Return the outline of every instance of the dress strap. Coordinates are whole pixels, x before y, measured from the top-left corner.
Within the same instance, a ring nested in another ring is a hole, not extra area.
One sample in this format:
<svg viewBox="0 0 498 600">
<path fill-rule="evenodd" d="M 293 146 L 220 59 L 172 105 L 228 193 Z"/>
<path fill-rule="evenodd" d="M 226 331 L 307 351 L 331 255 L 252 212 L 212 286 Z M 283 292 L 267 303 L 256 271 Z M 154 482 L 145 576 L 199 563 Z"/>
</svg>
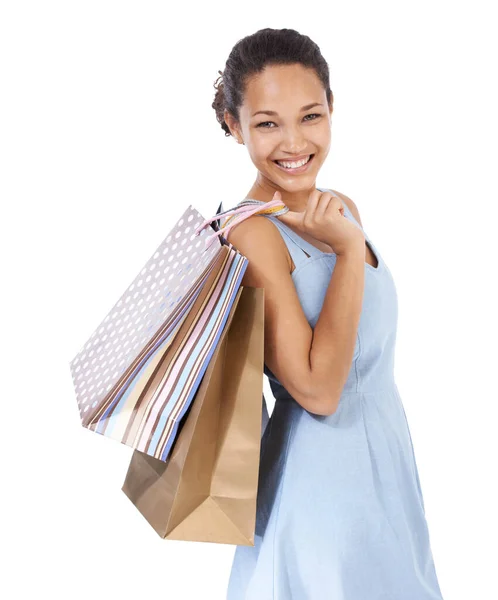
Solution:
<svg viewBox="0 0 498 600">
<path fill-rule="evenodd" d="M 277 218 L 277 217 L 265 215 L 269 220 L 271 220 L 280 231 L 286 243 L 289 253 L 296 268 L 296 270 L 303 264 L 311 258 L 319 257 L 323 254 L 320 250 L 305 240 L 284 223 Z M 291 243 L 287 243 L 286 238 L 289 242 Z"/>
<path fill-rule="evenodd" d="M 323 252 L 307 241 L 275 216 L 268 216 L 269 219 L 272 220 L 284 235 L 292 241 L 292 244 L 288 245 L 289 252 L 296 267 L 297 268 L 310 257 L 313 258 L 320 257 L 330 253 Z M 337 197 L 338 197 L 332 190 L 324 188 L 316 188 L 322 192 L 328 191 Z M 346 211 L 350 214 L 341 198 L 341 201 Z M 302 250 L 299 252 L 296 250 L 298 249 Z"/>
</svg>

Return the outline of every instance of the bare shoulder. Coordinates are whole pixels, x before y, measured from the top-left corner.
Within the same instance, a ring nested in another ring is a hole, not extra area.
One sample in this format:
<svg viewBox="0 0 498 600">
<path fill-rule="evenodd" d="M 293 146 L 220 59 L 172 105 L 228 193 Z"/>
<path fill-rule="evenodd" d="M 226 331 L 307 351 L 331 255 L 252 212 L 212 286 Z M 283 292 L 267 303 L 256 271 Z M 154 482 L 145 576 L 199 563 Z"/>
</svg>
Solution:
<svg viewBox="0 0 498 600">
<path fill-rule="evenodd" d="M 248 261 L 242 281 L 242 286 L 264 288 L 264 362 L 289 394 L 308 411 L 321 415 L 330 415 L 337 407 L 337 393 L 329 387 L 324 390 L 321 383 L 317 384 L 310 369 L 310 355 L 313 336 L 313 331 L 306 317 L 296 288 L 290 272 L 287 247 L 278 227 L 270 220 L 260 215 L 252 215 L 234 226 L 225 237 Z"/>
<path fill-rule="evenodd" d="M 260 260 L 264 263 L 269 263 L 277 269 L 281 268 L 285 264 L 287 270 L 290 274 L 292 264 L 290 254 L 284 241 L 276 226 L 268 219 L 260 215 L 254 215 L 249 217 L 233 227 L 226 237 L 227 241 L 237 248 L 243 254 L 249 253 L 254 262 Z M 246 271 L 245 280 L 243 280 L 242 285 L 254 285 L 254 282 L 250 283 L 246 280 L 250 279 L 250 272 Z"/>
<path fill-rule="evenodd" d="M 342 193 L 341 193 L 336 190 L 331 190 L 335 193 L 343 200 L 361 227 L 363 227 L 358 209 L 355 203 L 348 197 Z"/>
</svg>

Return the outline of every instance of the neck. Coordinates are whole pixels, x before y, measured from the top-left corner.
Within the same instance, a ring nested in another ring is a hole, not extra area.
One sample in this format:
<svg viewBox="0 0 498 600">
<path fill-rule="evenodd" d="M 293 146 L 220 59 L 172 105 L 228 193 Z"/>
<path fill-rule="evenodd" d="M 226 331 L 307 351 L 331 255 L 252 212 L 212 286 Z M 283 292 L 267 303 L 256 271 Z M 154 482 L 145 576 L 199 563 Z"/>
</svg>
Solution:
<svg viewBox="0 0 498 600">
<path fill-rule="evenodd" d="M 255 183 L 247 195 L 246 198 L 254 199 L 265 203 L 271 201 L 276 191 L 279 191 L 283 202 L 292 212 L 304 212 L 307 206 L 310 194 L 317 188 L 315 186 L 307 190 L 301 190 L 295 193 L 285 190 L 276 185 L 272 182 L 268 181 L 257 181 Z"/>
</svg>

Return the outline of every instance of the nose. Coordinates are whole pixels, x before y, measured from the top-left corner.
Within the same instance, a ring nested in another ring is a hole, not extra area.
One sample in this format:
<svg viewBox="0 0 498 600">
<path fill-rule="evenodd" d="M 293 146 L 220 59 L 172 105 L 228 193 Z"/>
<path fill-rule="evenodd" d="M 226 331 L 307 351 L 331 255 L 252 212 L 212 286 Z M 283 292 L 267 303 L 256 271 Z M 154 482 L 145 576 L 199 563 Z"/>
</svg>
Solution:
<svg viewBox="0 0 498 600">
<path fill-rule="evenodd" d="M 284 131 L 281 146 L 281 150 L 290 154 L 294 155 L 298 155 L 303 154 L 308 145 L 302 131 L 298 128 L 288 128 Z"/>
</svg>

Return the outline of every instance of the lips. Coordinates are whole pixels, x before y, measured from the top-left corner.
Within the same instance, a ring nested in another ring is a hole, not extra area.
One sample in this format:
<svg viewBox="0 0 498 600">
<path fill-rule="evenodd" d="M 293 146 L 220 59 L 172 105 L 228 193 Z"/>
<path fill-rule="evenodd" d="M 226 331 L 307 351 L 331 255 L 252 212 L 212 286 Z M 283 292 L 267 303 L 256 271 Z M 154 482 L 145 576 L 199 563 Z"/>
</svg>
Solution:
<svg viewBox="0 0 498 600">
<path fill-rule="evenodd" d="M 298 156 L 300 157 L 296 157 L 288 158 L 290 157 L 279 159 L 275 159 L 275 162 L 279 161 L 280 162 L 298 162 L 311 156 L 312 156 L 311 152 L 310 154 L 304 155 Z"/>
<path fill-rule="evenodd" d="M 315 154 L 309 154 L 309 160 L 305 164 L 299 167 L 295 168 L 286 168 L 281 165 L 275 160 L 273 161 L 277 167 L 277 168 L 290 174 L 298 174 L 307 170 L 309 166 L 312 162 L 314 158 Z M 283 162 L 299 162 L 295 160 L 287 161 L 287 160 Z"/>
</svg>

